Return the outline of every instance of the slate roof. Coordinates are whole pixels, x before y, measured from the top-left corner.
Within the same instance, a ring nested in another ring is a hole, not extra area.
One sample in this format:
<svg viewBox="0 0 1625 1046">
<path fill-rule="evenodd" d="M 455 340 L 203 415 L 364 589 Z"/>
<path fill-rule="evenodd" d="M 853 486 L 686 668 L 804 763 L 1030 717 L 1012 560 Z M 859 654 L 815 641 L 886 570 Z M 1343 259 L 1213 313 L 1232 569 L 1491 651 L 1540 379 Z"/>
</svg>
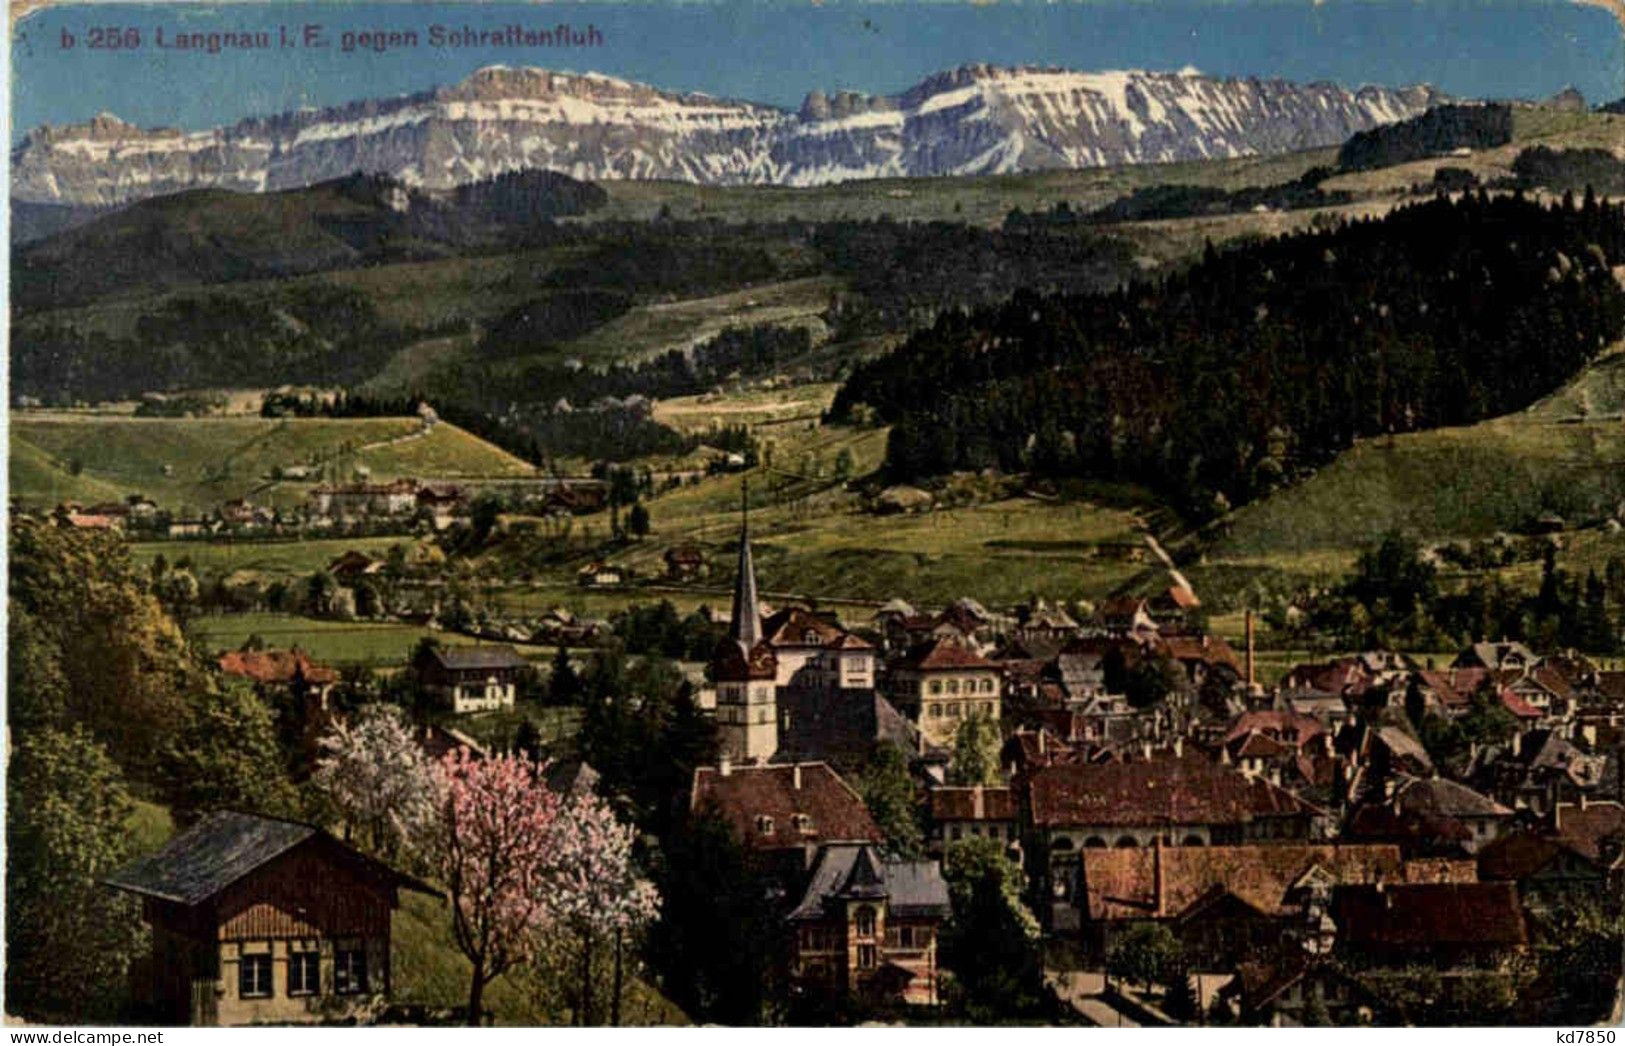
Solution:
<svg viewBox="0 0 1625 1046">
<path fill-rule="evenodd" d="M 691 809 L 700 810 L 711 804 L 747 849 L 770 850 L 804 846 L 810 843 L 880 843 L 884 838 L 858 794 L 825 762 L 783 765 L 733 767 L 725 775 L 719 768 L 705 767 L 696 769 L 691 792 Z M 763 833 L 757 819 L 765 816 L 772 819 L 771 829 Z M 806 828 L 798 828 L 794 820 L 798 813 L 808 817 Z M 799 770 L 800 788 L 795 786 Z"/>
<path fill-rule="evenodd" d="M 1039 826 L 1097 825 L 1118 827 L 1174 825 L 1239 824 L 1266 817 L 1319 815 L 1324 812 L 1278 787 L 1202 758 L 1185 758 L 1126 763 L 1048 765 L 1032 774 L 1028 783 L 1032 821 Z"/>
<path fill-rule="evenodd" d="M 908 754 L 918 750 L 918 728 L 879 693 L 866 689 L 842 690 L 833 695 L 792 686 L 780 692 L 778 702 L 782 722 L 775 761 L 831 761 L 843 767 L 865 761 L 875 742 L 890 742 Z"/>
<path fill-rule="evenodd" d="M 504 644 L 495 645 L 440 647 L 433 647 L 430 654 L 440 666 L 449 671 L 471 671 L 505 669 L 514 669 L 525 667 L 527 663 L 512 646 Z"/>
<path fill-rule="evenodd" d="M 1477 883 L 1364 885 L 1339 888 L 1334 892 L 1332 910 L 1342 943 L 1424 949 L 1457 946 L 1486 947 L 1519 947 L 1527 942 L 1526 928 L 1515 884 L 1508 882 Z"/>
<path fill-rule="evenodd" d="M 1406 778 L 1401 780 L 1395 792 L 1394 805 L 1398 811 L 1411 814 L 1425 814 L 1451 818 L 1474 817 L 1510 817 L 1514 812 L 1489 797 L 1455 781 L 1438 777 L 1434 778 Z"/>
<path fill-rule="evenodd" d="M 205 902 L 229 886 L 273 860 L 312 840 L 320 840 L 373 867 L 397 884 L 433 894 L 437 891 L 340 844 L 315 826 L 232 811 L 220 811 L 208 815 L 155 852 L 128 863 L 103 880 L 108 886 L 189 906 Z"/>
<path fill-rule="evenodd" d="M 1317 845 L 1273 844 L 1267 845 L 1147 847 L 1113 849 L 1085 848 L 1080 853 L 1087 917 L 1095 921 L 1142 919 L 1150 915 L 1178 917 L 1204 899 L 1214 887 L 1221 887 L 1265 916 L 1284 916 L 1299 907 L 1288 901 L 1288 893 L 1311 869 L 1319 869 L 1334 884 L 1366 883 L 1402 878 L 1404 862 L 1398 846 L 1335 844 Z"/>
<path fill-rule="evenodd" d="M 945 918 L 949 913 L 948 891 L 938 861 L 900 861 L 883 859 L 874 847 L 865 845 L 830 845 L 822 847 L 802 899 L 790 915 L 791 920 L 818 920 L 826 917 L 828 902 L 843 896 L 862 896 L 885 900 L 892 915 Z"/>
</svg>

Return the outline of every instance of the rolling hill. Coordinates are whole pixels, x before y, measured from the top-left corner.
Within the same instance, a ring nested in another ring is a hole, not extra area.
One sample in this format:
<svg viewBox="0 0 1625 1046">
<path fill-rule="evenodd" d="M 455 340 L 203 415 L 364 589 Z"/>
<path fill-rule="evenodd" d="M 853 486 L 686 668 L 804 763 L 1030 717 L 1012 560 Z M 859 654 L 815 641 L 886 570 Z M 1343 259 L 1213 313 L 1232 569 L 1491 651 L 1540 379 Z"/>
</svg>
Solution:
<svg viewBox="0 0 1625 1046">
<path fill-rule="evenodd" d="M 366 467 L 376 481 L 397 478 L 501 478 L 533 475 L 530 465 L 444 421 L 425 432 L 417 418 L 311 419 L 208 418 L 202 419 L 141 419 L 106 415 L 16 414 L 11 422 L 11 498 L 47 507 L 63 499 L 109 500 L 140 492 L 176 513 L 196 513 L 237 497 L 248 497 L 257 503 L 288 506 L 303 502 L 309 483 L 275 482 L 272 470 L 301 465 L 320 467 L 341 458 L 344 468 Z"/>
</svg>

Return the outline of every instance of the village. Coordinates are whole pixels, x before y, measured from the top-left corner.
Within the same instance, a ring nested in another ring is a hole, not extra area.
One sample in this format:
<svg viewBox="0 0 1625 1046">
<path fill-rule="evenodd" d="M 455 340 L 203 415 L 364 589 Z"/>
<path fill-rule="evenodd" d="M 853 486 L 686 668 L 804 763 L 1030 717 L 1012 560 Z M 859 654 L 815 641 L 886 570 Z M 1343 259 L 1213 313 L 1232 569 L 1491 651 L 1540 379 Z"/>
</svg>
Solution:
<svg viewBox="0 0 1625 1046">
<path fill-rule="evenodd" d="M 1505 1014 L 1581 990 L 1612 998 L 1619 969 L 1574 969 L 1561 984 L 1535 954 L 1583 912 L 1617 916 L 1625 864 L 1625 668 L 1513 641 L 1474 643 L 1445 664 L 1380 649 L 1296 666 L 1270 684 L 1259 679 L 1249 616 L 1242 650 L 1201 628 L 1199 594 L 1172 568 L 1156 596 L 1107 598 L 1082 619 L 1043 601 L 992 611 L 971 597 L 925 612 L 898 598 L 858 617 L 804 605 L 769 606 L 759 595 L 747 517 L 731 573 L 684 549 L 667 555 L 669 582 L 730 575 L 729 611 L 699 616 L 716 642 L 682 688 L 706 723 L 702 757 L 682 782 L 681 815 L 726 825 L 777 925 L 770 960 L 783 974 L 780 1002 L 803 1017 L 930 1014 L 998 971 L 966 969 L 964 940 L 951 955 L 944 939 L 970 920 L 960 878 L 969 855 L 997 856 L 1016 918 L 1030 922 L 1054 1019 L 1105 1025 L 1398 1023 Z M 213 814 L 105 881 L 142 899 L 154 932 L 148 969 L 201 972 L 148 983 L 152 1004 L 172 1022 L 249 1023 L 341 1019 L 389 1001 L 389 912 L 400 890 L 440 891 L 317 826 L 234 812 Z M 581 620 L 558 608 L 532 629 L 468 623 L 475 646 L 423 641 L 406 661 L 413 743 L 433 760 L 551 756 L 535 737 L 493 738 L 474 727 L 596 658 L 591 648 L 624 640 L 609 620 Z M 368 706 L 337 700 L 342 674 L 298 649 L 255 646 L 219 656 L 217 671 L 279 695 L 312 766 L 334 757 L 333 735 L 368 717 Z M 560 795 L 596 790 L 613 807 L 629 801 L 579 747 L 546 765 Z M 390 564 L 352 551 L 329 565 L 337 589 L 364 583 Z M 549 682 L 513 644 L 534 640 L 559 643 Z M 872 787 L 877 761 L 899 768 L 902 810 Z M 290 873 L 318 914 L 291 914 Z M 620 584 L 605 565 L 592 564 L 581 584 Z"/>
</svg>

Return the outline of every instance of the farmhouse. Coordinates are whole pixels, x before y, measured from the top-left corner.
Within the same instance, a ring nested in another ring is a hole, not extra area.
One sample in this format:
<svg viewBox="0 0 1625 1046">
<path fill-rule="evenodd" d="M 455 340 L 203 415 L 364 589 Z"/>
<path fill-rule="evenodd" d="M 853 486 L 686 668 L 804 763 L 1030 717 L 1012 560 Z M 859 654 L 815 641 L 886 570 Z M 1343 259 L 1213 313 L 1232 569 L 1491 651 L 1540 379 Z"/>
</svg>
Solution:
<svg viewBox="0 0 1625 1046">
<path fill-rule="evenodd" d="M 391 915 L 403 887 L 437 896 L 433 889 L 350 848 L 314 826 L 235 812 L 218 812 L 208 816 L 155 853 L 132 862 L 107 877 L 105 884 L 141 897 L 144 917 L 152 929 L 152 953 L 138 977 L 147 1000 L 166 1023 L 209 1026 L 339 1021 L 390 995 Z"/>
<path fill-rule="evenodd" d="M 514 705 L 517 673 L 529 664 L 509 644 L 471 647 L 431 647 L 420 653 L 413 667 L 423 688 L 456 714 L 491 710 Z"/>
</svg>

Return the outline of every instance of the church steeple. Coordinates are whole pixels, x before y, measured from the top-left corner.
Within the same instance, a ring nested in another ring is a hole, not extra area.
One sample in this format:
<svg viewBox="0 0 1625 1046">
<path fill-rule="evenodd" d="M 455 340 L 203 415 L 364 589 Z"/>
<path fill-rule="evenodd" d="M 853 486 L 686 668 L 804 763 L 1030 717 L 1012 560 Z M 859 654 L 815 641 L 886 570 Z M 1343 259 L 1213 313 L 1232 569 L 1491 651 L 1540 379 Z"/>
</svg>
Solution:
<svg viewBox="0 0 1625 1046">
<path fill-rule="evenodd" d="M 747 656 L 762 640 L 761 616 L 748 532 L 748 480 L 741 480 L 741 527 L 738 560 L 733 598 L 730 637 L 736 641 Z"/>
</svg>

